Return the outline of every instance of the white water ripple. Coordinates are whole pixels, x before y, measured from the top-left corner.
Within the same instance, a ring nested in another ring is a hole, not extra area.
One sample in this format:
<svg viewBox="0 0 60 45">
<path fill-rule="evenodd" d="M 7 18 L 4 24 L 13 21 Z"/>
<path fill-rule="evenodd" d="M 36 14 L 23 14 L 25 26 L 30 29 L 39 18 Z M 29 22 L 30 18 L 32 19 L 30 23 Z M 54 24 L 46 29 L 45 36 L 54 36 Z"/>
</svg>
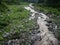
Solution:
<svg viewBox="0 0 60 45">
<path fill-rule="evenodd" d="M 31 13 L 32 11 L 31 17 L 28 19 L 30 20 L 35 18 L 35 14 L 38 13 L 37 16 L 39 14 L 40 15 L 37 20 L 37 24 L 39 25 L 39 29 L 41 33 L 37 34 L 41 36 L 42 40 L 40 41 L 35 41 L 35 44 L 33 45 L 58 45 L 58 41 L 55 37 L 53 33 L 50 31 L 49 30 L 47 25 L 46 27 L 47 22 L 45 20 L 49 19 L 49 17 L 42 13 L 40 13 L 36 11 L 32 8 L 35 8 L 31 5 L 33 4 L 29 4 L 29 6 L 23 8 L 25 8 L 25 9 L 30 11 Z"/>
</svg>

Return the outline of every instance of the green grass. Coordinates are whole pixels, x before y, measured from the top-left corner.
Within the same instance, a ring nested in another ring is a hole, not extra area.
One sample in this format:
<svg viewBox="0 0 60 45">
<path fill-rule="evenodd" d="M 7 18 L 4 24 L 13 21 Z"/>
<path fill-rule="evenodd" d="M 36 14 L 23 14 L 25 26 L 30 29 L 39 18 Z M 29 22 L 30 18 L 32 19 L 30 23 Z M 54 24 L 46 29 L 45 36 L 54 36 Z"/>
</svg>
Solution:
<svg viewBox="0 0 60 45">
<path fill-rule="evenodd" d="M 45 13 L 52 13 L 56 15 L 60 15 L 60 8 L 55 8 L 46 6 L 42 4 L 36 4 L 35 7 L 36 9 L 41 11 Z"/>
<path fill-rule="evenodd" d="M 0 30 L 1 28 L 0 33 L 0 41 L 3 41 L 8 40 L 8 37 L 4 38 L 3 35 L 4 34 L 9 33 L 13 31 L 13 32 L 16 31 L 18 33 L 20 33 L 20 31 L 30 31 L 33 27 L 34 29 L 34 23 L 35 22 L 31 21 L 28 20 L 30 12 L 24 9 L 25 8 L 23 7 L 28 5 L 28 3 L 23 3 L 22 5 L 22 3 L 19 5 L 7 5 L 7 6 L 9 10 L 9 11 L 3 13 L 3 11 L 0 15 Z M 12 35 L 8 35 L 11 37 L 11 36 L 14 37 Z"/>
<path fill-rule="evenodd" d="M 59 17 L 60 17 L 60 8 L 55 8 L 46 6 L 42 4 L 36 4 L 34 5 L 36 10 L 40 11 L 46 14 L 49 14 L 53 17 L 51 17 L 56 24 L 60 24 L 60 18 L 56 18 Z M 55 15 L 52 15 L 53 14 Z"/>
</svg>

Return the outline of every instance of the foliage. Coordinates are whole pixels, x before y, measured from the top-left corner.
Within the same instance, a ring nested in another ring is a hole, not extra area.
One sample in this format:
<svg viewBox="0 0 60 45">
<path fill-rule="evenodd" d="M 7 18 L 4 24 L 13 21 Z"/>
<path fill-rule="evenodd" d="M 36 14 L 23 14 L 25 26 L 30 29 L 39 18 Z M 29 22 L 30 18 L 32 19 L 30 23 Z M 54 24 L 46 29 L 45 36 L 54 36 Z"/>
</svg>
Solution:
<svg viewBox="0 0 60 45">
<path fill-rule="evenodd" d="M 45 3 L 43 4 L 46 5 L 54 7 L 60 7 L 60 0 L 40 0 L 37 2 L 41 3 Z"/>
<path fill-rule="evenodd" d="M 13 38 L 11 37 L 13 34 L 12 35 L 9 33 L 13 32 L 11 33 L 16 32 L 18 33 L 16 34 L 19 34 L 21 29 L 23 31 L 28 31 L 28 28 L 31 28 L 33 27 L 33 22 L 32 21 L 28 21 L 29 16 L 30 12 L 24 9 L 23 7 L 27 5 L 28 4 L 24 2 L 22 5 L 22 3 L 19 5 L 7 5 L 7 6 L 9 10 L 10 11 L 6 11 L 0 12 L 0 41 L 3 41 Z M 10 38 L 8 38 L 9 35 Z M 3 5 L 3 7 L 4 7 L 4 6 Z M 30 26 L 31 26 L 32 27 L 30 27 Z M 18 35 L 17 35 L 17 36 L 18 36 Z"/>
<path fill-rule="evenodd" d="M 39 10 L 47 14 L 48 13 L 59 15 L 60 15 L 60 13 L 59 8 L 55 8 L 46 6 L 42 4 L 36 4 L 35 6 L 37 10 Z"/>
</svg>

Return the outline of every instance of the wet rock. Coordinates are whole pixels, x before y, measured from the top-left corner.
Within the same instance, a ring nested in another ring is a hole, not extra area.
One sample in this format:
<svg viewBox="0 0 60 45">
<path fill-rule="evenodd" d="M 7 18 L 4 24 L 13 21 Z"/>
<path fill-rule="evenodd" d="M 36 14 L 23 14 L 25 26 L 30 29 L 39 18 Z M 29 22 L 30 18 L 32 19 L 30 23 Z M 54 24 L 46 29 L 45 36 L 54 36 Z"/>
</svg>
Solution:
<svg viewBox="0 0 60 45">
<path fill-rule="evenodd" d="M 57 45 L 58 43 L 57 39 L 55 38 L 54 34 L 52 33 L 54 28 L 56 29 L 56 27 L 55 27 L 56 25 L 52 23 L 52 21 L 49 18 L 47 18 L 47 16 L 45 14 L 41 13 L 39 14 L 39 13 L 36 13 L 36 11 L 30 7 L 31 5 L 27 7 L 24 8 L 31 11 L 33 14 L 32 17 L 35 15 L 35 17 L 31 19 L 34 19 L 35 18 L 37 22 L 37 19 L 39 17 L 39 20 L 38 21 L 41 21 L 38 23 L 38 25 L 34 25 L 35 27 L 33 29 L 29 29 L 33 31 L 20 31 L 20 33 L 18 34 L 17 33 L 12 34 L 12 39 L 11 39 L 12 41 L 9 40 L 9 41 L 7 41 L 8 42 L 8 45 Z M 30 19 L 32 18 L 30 17 Z M 25 21 L 27 23 L 27 21 Z M 48 24 L 46 24 L 48 22 Z M 42 30 L 44 30 L 42 31 Z M 36 23 L 37 24 L 37 23 Z M 52 24 L 53 24 L 53 25 Z M 39 26 L 40 26 L 40 27 Z M 40 31 L 41 31 L 41 32 Z M 7 35 L 8 35 L 8 34 Z M 18 38 L 19 37 L 19 38 Z"/>
<path fill-rule="evenodd" d="M 40 29 L 39 31 L 36 32 L 39 33 L 40 33 Z"/>
<path fill-rule="evenodd" d="M 60 30 L 60 27 L 58 27 L 58 30 Z"/>
<path fill-rule="evenodd" d="M 46 20 L 48 23 L 52 23 L 52 20 L 48 20 L 50 19 Z"/>
<path fill-rule="evenodd" d="M 45 25 L 49 27 L 51 25 L 49 23 Z"/>
</svg>

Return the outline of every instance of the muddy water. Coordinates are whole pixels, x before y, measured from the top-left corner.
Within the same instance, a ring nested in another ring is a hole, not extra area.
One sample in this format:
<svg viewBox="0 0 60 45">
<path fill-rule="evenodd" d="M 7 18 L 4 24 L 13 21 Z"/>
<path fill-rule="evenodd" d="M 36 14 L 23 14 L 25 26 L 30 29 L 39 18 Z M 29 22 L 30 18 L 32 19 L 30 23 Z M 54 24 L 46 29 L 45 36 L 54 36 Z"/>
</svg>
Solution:
<svg viewBox="0 0 60 45">
<path fill-rule="evenodd" d="M 35 19 L 37 23 L 39 26 L 38 33 L 37 33 L 33 36 L 31 38 L 33 41 L 32 45 L 58 45 L 58 41 L 55 37 L 53 33 L 50 31 L 49 32 L 49 27 L 47 26 L 48 22 L 46 20 L 48 19 L 49 21 L 49 17 L 42 13 L 40 13 L 34 10 L 34 6 L 33 8 L 32 4 L 28 4 L 30 5 L 26 7 L 24 7 L 25 9 L 30 11 L 32 13 L 30 18 L 28 19 L 30 20 Z"/>
</svg>

